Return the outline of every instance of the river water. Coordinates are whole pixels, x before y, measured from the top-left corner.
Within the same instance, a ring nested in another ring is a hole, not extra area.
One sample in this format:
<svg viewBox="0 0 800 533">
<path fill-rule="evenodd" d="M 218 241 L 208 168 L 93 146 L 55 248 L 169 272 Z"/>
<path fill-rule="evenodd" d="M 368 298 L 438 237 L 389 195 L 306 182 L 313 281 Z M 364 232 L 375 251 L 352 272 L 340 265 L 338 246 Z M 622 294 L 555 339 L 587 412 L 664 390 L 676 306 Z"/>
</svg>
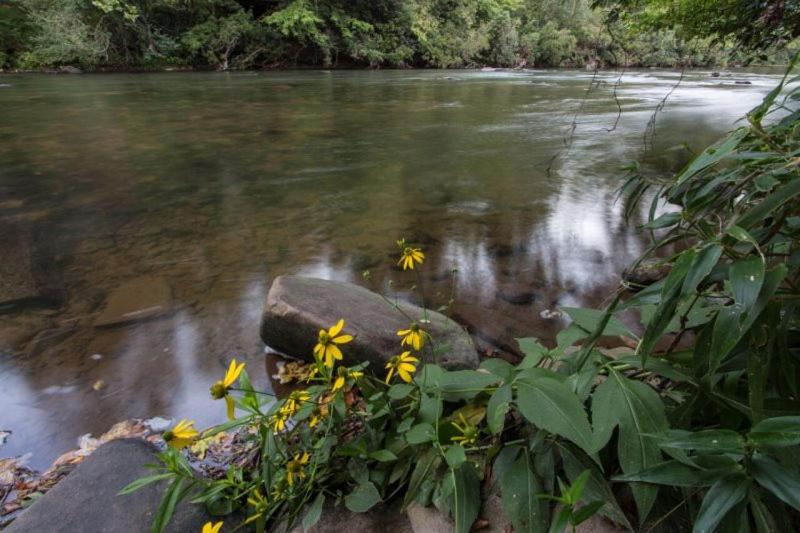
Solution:
<svg viewBox="0 0 800 533">
<path fill-rule="evenodd" d="M 0 428 L 12 432 L 0 457 L 31 452 L 30 465 L 40 468 L 74 445 L 81 434 L 105 432 L 114 422 L 131 417 L 190 417 L 201 426 L 222 420 L 224 406 L 209 398 L 208 389 L 234 355 L 246 361 L 255 384 L 269 390 L 275 362 L 267 364 L 257 330 L 270 279 L 285 272 L 352 281 L 407 299 L 414 280 L 394 268 L 398 237 L 419 244 L 428 255 L 421 281 L 430 301 L 440 305 L 455 296 L 453 315 L 472 329 L 484 349 L 513 345 L 514 336 L 552 337 L 565 321 L 552 312 L 560 306 L 600 305 L 626 264 L 641 252 L 646 241 L 621 219 L 622 205 L 614 200 L 624 163 L 642 159 L 644 172 L 667 173 L 687 160 L 681 142 L 697 150 L 726 131 L 774 85 L 777 75 L 740 72 L 712 79 L 709 72 L 687 72 L 656 119 L 656 134 L 645 144 L 644 132 L 658 102 L 680 81 L 678 72 L 650 71 L 627 72 L 616 89 L 621 116 L 613 95 L 619 74 L 558 71 L 312 71 L 255 73 L 178 73 L 80 76 L 0 75 Z"/>
</svg>

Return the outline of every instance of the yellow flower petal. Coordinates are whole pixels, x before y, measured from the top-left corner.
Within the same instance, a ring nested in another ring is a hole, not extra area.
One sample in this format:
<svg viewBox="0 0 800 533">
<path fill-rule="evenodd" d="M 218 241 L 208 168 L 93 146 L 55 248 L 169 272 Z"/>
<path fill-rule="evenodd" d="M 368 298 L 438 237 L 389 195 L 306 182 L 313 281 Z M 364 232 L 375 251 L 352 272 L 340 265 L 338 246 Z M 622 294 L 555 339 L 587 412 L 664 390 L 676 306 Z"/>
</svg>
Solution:
<svg viewBox="0 0 800 533">
<path fill-rule="evenodd" d="M 335 325 L 328 330 L 328 335 L 331 337 L 336 337 L 343 328 L 345 323 L 343 319 L 340 319 Z"/>
<path fill-rule="evenodd" d="M 343 387 L 345 383 L 345 379 L 343 376 L 339 376 L 335 381 L 333 387 L 332 386 L 332 391 L 337 391 Z"/>
<path fill-rule="evenodd" d="M 333 338 L 332 341 L 333 342 L 337 344 L 343 344 L 351 342 L 353 340 L 353 336 L 351 335 L 340 335 L 340 336 Z"/>
<path fill-rule="evenodd" d="M 209 521 L 203 525 L 202 532 L 200 533 L 219 533 L 224 522 L 220 521 L 215 524 Z"/>
</svg>

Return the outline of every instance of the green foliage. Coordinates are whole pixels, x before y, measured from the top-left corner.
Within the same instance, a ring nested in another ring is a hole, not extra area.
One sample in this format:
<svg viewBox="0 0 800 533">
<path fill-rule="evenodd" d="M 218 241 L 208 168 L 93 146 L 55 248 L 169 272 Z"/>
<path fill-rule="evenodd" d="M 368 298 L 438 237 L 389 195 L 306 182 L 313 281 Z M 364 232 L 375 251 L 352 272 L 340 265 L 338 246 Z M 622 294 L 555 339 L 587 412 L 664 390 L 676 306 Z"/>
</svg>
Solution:
<svg viewBox="0 0 800 533">
<path fill-rule="evenodd" d="M 288 0 L 263 3 L 240 0 L 204 0 L 188 3 L 171 0 L 14 0 L 0 4 L 0 65 L 30 67 L 46 67 L 73 64 L 89 69 L 99 67 L 154 67 L 167 64 L 191 65 L 221 69 L 306 65 L 333 66 L 389 66 L 472 67 L 482 65 L 506 67 L 539 67 L 600 65 L 685 66 L 721 64 L 727 60 L 725 43 L 715 45 L 710 37 L 652 23 L 647 25 L 629 15 L 610 21 L 604 19 L 605 11 L 591 9 L 586 0 L 559 2 L 552 0 L 430 0 L 394 1 Z"/>
</svg>

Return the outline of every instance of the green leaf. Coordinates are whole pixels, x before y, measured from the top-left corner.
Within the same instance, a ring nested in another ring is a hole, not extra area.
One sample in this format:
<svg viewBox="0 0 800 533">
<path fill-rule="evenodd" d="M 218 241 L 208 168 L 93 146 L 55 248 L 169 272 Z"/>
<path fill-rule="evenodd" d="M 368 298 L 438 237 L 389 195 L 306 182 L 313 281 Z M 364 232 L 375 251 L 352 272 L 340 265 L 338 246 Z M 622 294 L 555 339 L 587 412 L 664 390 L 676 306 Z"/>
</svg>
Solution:
<svg viewBox="0 0 800 533">
<path fill-rule="evenodd" d="M 430 448 L 424 453 L 419 455 L 415 466 L 409 479 L 408 487 L 405 493 L 403 505 L 404 508 L 414 501 L 423 484 L 436 470 L 441 461 L 441 457 L 436 449 Z"/>
<path fill-rule="evenodd" d="M 504 385 L 495 391 L 489 400 L 486 414 L 488 427 L 492 434 L 499 434 L 503 429 L 505 418 L 510 406 L 512 399 L 512 389 L 510 385 Z"/>
<path fill-rule="evenodd" d="M 749 131 L 747 128 L 739 128 L 724 138 L 705 150 L 693 160 L 690 163 L 676 178 L 676 182 L 678 185 L 691 178 L 703 170 L 717 163 L 732 153 Z"/>
<path fill-rule="evenodd" d="M 360 484 L 349 494 L 344 498 L 345 506 L 351 511 L 361 513 L 366 512 L 381 501 L 380 495 L 374 484 L 370 482 Z"/>
<path fill-rule="evenodd" d="M 736 432 L 731 430 L 703 430 L 695 432 L 691 432 L 679 430 L 674 430 L 666 433 L 666 438 L 660 442 L 661 447 L 666 448 L 675 448 L 687 450 L 694 450 L 709 453 L 744 453 L 744 438 Z"/>
<path fill-rule="evenodd" d="M 162 533 L 166 528 L 173 515 L 177 504 L 180 500 L 183 494 L 182 487 L 184 481 L 182 477 L 177 477 L 169 486 L 166 491 L 157 510 L 151 529 L 152 533 Z"/>
<path fill-rule="evenodd" d="M 758 243 L 748 231 L 743 228 L 735 225 L 730 227 L 726 230 L 726 234 L 730 235 L 732 237 L 741 242 L 746 242 L 758 247 Z"/>
<path fill-rule="evenodd" d="M 719 260 L 723 251 L 723 247 L 715 243 L 701 249 L 694 259 L 686 274 L 681 291 L 683 295 L 694 293 L 698 286 L 708 275 Z"/>
<path fill-rule="evenodd" d="M 773 192 L 750 209 L 742 214 L 735 223 L 745 229 L 755 227 L 761 224 L 765 218 L 776 212 L 779 207 L 800 193 L 800 180 L 792 179 L 784 186 L 778 189 Z"/>
<path fill-rule="evenodd" d="M 449 445 L 445 454 L 445 459 L 448 465 L 453 469 L 460 467 L 467 460 L 466 455 L 464 448 L 460 445 Z"/>
<path fill-rule="evenodd" d="M 792 470 L 783 466 L 771 459 L 763 455 L 755 455 L 752 459 L 750 466 L 750 472 L 758 483 L 784 502 L 800 511 L 800 477 Z"/>
<path fill-rule="evenodd" d="M 408 443 L 413 445 L 416 444 L 420 444 L 433 441 L 436 436 L 435 431 L 432 425 L 428 423 L 421 423 L 412 427 L 409 431 L 405 433 L 405 437 Z"/>
<path fill-rule="evenodd" d="M 603 506 L 605 502 L 601 501 L 594 501 L 585 505 L 573 513 L 572 523 L 576 526 L 590 518 L 599 511 L 599 509 Z"/>
<path fill-rule="evenodd" d="M 525 378 L 517 381 L 517 405 L 521 414 L 535 426 L 570 440 L 586 451 L 588 455 L 593 455 L 595 451 L 592 439 L 592 433 L 584 407 L 578 398 L 572 391 L 569 386 L 555 379 L 542 377 L 537 379 Z"/>
<path fill-rule="evenodd" d="M 610 369 L 608 379 L 596 389 L 592 403 L 592 415 L 595 432 L 595 443 L 598 449 L 603 447 L 608 442 L 615 427 L 620 426 L 617 454 L 624 474 L 638 473 L 661 463 L 661 452 L 656 440 L 647 436 L 660 433 L 666 430 L 668 426 L 663 403 L 657 393 L 650 387 L 644 383 L 626 378 L 616 370 Z M 655 500 L 658 488 L 652 485 L 635 483 L 631 486 L 639 513 L 639 520 L 644 522 Z"/>
<path fill-rule="evenodd" d="M 585 499 L 590 501 L 599 500 L 606 503 L 600 510 L 600 514 L 612 521 L 622 525 L 629 530 L 633 529 L 625 514 L 619 505 L 614 494 L 605 477 L 596 464 L 584 453 L 571 444 L 567 443 L 558 443 L 559 448 L 563 462 L 564 469 L 571 484 L 584 471 L 588 469 L 591 473 L 585 487 L 584 494 Z"/>
<path fill-rule="evenodd" d="M 481 390 L 496 384 L 502 380 L 497 376 L 489 373 L 472 370 L 457 370 L 443 373 L 439 381 L 439 389 L 442 393 L 443 399 L 447 401 L 467 401 L 475 397 Z"/>
<path fill-rule="evenodd" d="M 787 416 L 766 419 L 753 426 L 747 436 L 748 441 L 757 446 L 764 446 L 781 447 L 792 446 L 800 444 L 800 416 Z"/>
<path fill-rule="evenodd" d="M 576 324 L 588 332 L 594 332 L 603 319 L 606 313 L 604 310 L 566 307 L 562 307 L 561 310 L 567 313 Z M 612 316 L 603 329 L 602 335 L 635 337 L 625 325 L 620 321 Z"/>
<path fill-rule="evenodd" d="M 746 497 L 751 482 L 744 474 L 739 473 L 726 476 L 717 481 L 708 491 L 703 500 L 693 527 L 693 533 L 711 533 L 729 512 L 741 501 Z"/>
<path fill-rule="evenodd" d="M 637 473 L 627 474 L 613 477 L 614 481 L 633 482 L 641 482 L 679 487 L 689 487 L 708 486 L 714 483 L 718 478 L 731 473 L 732 467 L 710 470 L 705 470 L 692 467 L 682 462 L 670 460 Z"/>
<path fill-rule="evenodd" d="M 533 462 L 528 451 L 524 449 L 522 454 L 503 473 L 501 484 L 502 490 L 502 503 L 504 514 L 512 522 L 515 531 L 532 533 L 542 531 L 547 527 L 548 519 L 548 505 L 536 496 L 542 489 L 535 473 Z"/>
<path fill-rule="evenodd" d="M 657 218 L 641 226 L 646 229 L 659 229 L 673 226 L 680 222 L 682 218 L 680 212 L 669 212 L 663 214 Z"/>
<path fill-rule="evenodd" d="M 762 192 L 767 192 L 773 189 L 775 186 L 780 184 L 781 182 L 772 176 L 768 174 L 762 174 L 755 179 L 754 182 L 756 189 Z"/>
<path fill-rule="evenodd" d="M 117 495 L 127 495 L 140 489 L 149 484 L 170 478 L 175 476 L 175 474 L 171 472 L 163 473 L 140 478 L 134 481 L 119 491 Z"/>
<path fill-rule="evenodd" d="M 487 371 L 496 376 L 502 378 L 503 382 L 507 383 L 511 381 L 514 373 L 515 367 L 503 359 L 495 358 L 485 359 L 481 364 L 479 368 Z"/>
<path fill-rule="evenodd" d="M 325 499 L 325 493 L 319 493 L 307 511 L 302 521 L 303 530 L 307 531 L 313 527 L 319 520 L 321 516 Z"/>
<path fill-rule="evenodd" d="M 764 281 L 765 267 L 763 257 L 756 255 L 752 255 L 738 260 L 731 264 L 729 276 L 734 301 L 743 306 L 745 312 L 754 304 L 758 296 Z"/>
<path fill-rule="evenodd" d="M 479 513 L 481 501 L 480 498 L 480 482 L 472 467 L 469 463 L 465 463 L 455 469 L 451 469 L 449 473 L 453 483 L 453 496 L 452 513 L 455 524 L 454 533 L 469 533 L 472 526 Z"/>
<path fill-rule="evenodd" d="M 387 396 L 392 400 L 400 400 L 405 398 L 415 389 L 412 385 L 403 383 L 399 383 L 391 386 L 387 392 Z"/>
<path fill-rule="evenodd" d="M 398 459 L 396 455 L 390 451 L 386 449 L 380 449 L 382 450 L 377 450 L 370 453 L 369 456 L 374 459 L 380 462 L 386 462 L 395 461 Z"/>
</svg>

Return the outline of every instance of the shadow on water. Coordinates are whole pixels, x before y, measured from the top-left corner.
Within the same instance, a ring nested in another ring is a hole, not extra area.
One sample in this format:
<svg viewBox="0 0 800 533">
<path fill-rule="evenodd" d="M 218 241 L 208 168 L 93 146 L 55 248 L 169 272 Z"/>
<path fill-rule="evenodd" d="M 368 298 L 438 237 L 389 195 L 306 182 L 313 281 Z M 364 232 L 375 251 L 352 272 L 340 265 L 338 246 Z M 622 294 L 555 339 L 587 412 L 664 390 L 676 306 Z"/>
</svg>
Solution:
<svg viewBox="0 0 800 533">
<path fill-rule="evenodd" d="M 542 318 L 561 305 L 600 305 L 625 265 L 643 249 L 643 238 L 621 220 L 622 205 L 614 202 L 623 164 L 640 156 L 643 132 L 652 109 L 677 77 L 673 72 L 628 73 L 619 92 L 625 110 L 617 130 L 607 133 L 617 114 L 610 91 L 614 73 L 600 75 L 601 84 L 587 98 L 572 145 L 548 176 L 546 168 L 585 93 L 591 75 L 565 71 L 495 72 L 390 71 L 380 72 L 202 73 L 57 77 L 30 74 L 0 78 L 0 317 L 0 429 L 14 431 L 1 454 L 33 453 L 32 466 L 43 467 L 85 433 L 100 433 L 120 419 L 158 415 L 194 418 L 200 426 L 220 421 L 224 408 L 210 399 L 207 390 L 233 355 L 245 360 L 256 384 L 271 387 L 257 330 L 263 300 L 273 276 L 294 273 L 352 281 L 407 297 L 411 280 L 394 267 L 396 238 L 404 237 L 423 246 L 428 254 L 423 283 L 434 306 L 446 303 L 453 289 L 457 300 L 453 312 L 483 343 L 513 350 L 513 338 L 530 334 L 549 339 L 564 323 L 562 318 Z M 658 137 L 644 169 L 664 173 L 684 162 L 687 154 L 666 149 L 685 141 L 697 149 L 724 132 L 772 86 L 771 76 L 746 75 L 753 85 L 734 86 L 732 81 L 692 72 L 674 94 L 658 122 Z"/>
</svg>

